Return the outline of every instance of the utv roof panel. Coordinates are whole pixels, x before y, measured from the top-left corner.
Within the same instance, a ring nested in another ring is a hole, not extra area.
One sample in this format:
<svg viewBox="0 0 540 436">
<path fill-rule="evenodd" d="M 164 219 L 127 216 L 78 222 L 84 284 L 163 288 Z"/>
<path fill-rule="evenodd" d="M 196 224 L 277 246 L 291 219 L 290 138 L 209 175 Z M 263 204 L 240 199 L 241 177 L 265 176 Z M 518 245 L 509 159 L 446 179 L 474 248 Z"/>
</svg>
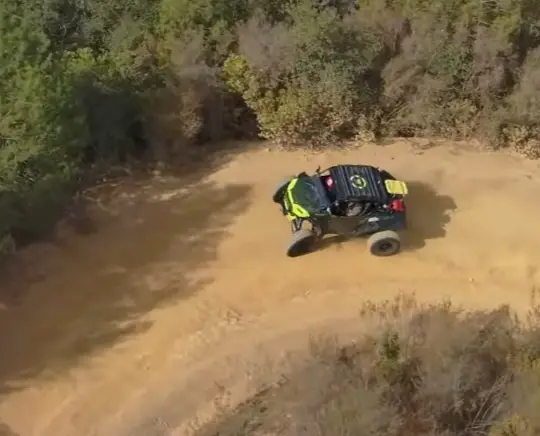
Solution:
<svg viewBox="0 0 540 436">
<path fill-rule="evenodd" d="M 378 169 L 372 166 L 356 165 L 339 165 L 329 168 L 328 170 L 334 182 L 336 199 L 339 201 L 375 201 L 385 203 L 391 199 L 385 187 L 383 175 Z"/>
</svg>

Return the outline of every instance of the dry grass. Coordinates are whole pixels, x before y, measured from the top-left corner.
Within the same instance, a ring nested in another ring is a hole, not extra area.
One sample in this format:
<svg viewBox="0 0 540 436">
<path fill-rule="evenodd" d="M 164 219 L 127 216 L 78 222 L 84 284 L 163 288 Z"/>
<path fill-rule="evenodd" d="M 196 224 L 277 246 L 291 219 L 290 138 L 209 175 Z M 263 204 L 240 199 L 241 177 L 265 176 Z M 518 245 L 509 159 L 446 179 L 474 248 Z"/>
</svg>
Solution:
<svg viewBox="0 0 540 436">
<path fill-rule="evenodd" d="M 419 306 L 414 299 L 402 296 L 396 300 L 380 305 L 367 304 L 362 311 L 362 327 L 367 323 L 369 334 L 358 335 L 357 341 L 345 345 L 333 337 L 312 342 L 309 359 L 292 361 L 288 373 L 272 386 L 261 387 L 258 394 L 234 408 L 224 407 L 215 419 L 200 426 L 196 436 L 286 435 L 327 436 L 391 435 L 400 436 L 438 435 L 445 436 L 529 436 L 540 432 L 540 419 L 536 416 L 540 403 L 540 367 L 537 362 L 540 355 L 540 311 L 535 307 L 526 321 L 519 321 L 507 306 L 488 312 L 465 312 L 447 303 L 430 306 Z"/>
</svg>

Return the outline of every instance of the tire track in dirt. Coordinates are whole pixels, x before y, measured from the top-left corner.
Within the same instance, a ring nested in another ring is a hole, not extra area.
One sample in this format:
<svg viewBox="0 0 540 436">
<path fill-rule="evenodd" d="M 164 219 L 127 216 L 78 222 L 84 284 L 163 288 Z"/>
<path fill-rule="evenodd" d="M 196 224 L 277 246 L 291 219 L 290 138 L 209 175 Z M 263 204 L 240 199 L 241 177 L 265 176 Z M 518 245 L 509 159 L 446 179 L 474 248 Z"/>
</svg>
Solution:
<svg viewBox="0 0 540 436">
<path fill-rule="evenodd" d="M 292 362 L 299 363 L 304 356 L 309 355 L 309 348 L 313 341 L 336 340 L 342 343 L 357 339 L 359 330 L 366 327 L 366 322 L 360 316 L 364 294 L 375 288 L 372 282 L 354 289 L 343 289 L 324 292 L 314 297 L 308 296 L 296 298 L 277 312 L 267 314 L 252 322 L 217 343 L 201 347 L 190 360 L 167 371 L 166 379 L 143 392 L 121 414 L 110 421 L 101 434 L 112 434 L 120 436 L 186 436 L 192 433 L 193 426 L 198 420 L 210 417 L 216 410 L 216 401 L 226 398 L 226 408 L 245 400 L 259 386 L 277 381 Z M 484 299 L 469 299 L 466 293 L 456 291 L 456 281 L 439 281 L 435 295 L 431 292 L 433 288 L 428 283 L 424 286 L 396 283 L 377 286 L 378 295 L 370 301 L 394 300 L 397 289 L 406 296 L 412 296 L 423 304 L 440 303 L 442 294 L 452 298 L 453 305 L 480 310 L 492 308 Z M 492 285 L 483 289 L 501 297 L 505 290 Z M 464 281 L 459 289 L 469 289 L 468 281 Z M 519 311 L 527 311 L 528 305 L 515 307 Z M 339 291 L 339 301 L 335 300 Z"/>
<path fill-rule="evenodd" d="M 245 361 L 256 361 L 255 343 L 277 342 L 290 335 L 291 347 L 308 327 L 328 318 L 350 317 L 362 300 L 389 297 L 400 291 L 415 291 L 421 301 L 450 298 L 467 307 L 490 307 L 508 302 L 521 311 L 528 307 L 531 289 L 538 283 L 540 233 L 529 226 L 540 213 L 540 175 L 537 164 L 504 154 L 475 152 L 457 143 L 422 151 L 405 143 L 315 154 L 254 150 L 239 155 L 197 185 L 186 188 L 181 178 L 151 186 L 148 196 L 140 185 L 132 191 L 140 197 L 134 206 L 118 206 L 115 219 L 102 219 L 93 234 L 64 239 L 62 247 L 46 245 L 27 254 L 31 265 L 32 256 L 48 256 L 40 275 L 33 283 L 21 281 L 27 288 L 18 305 L 0 313 L 1 380 L 0 418 L 22 436 L 110 435 L 161 419 L 174 426 L 183 420 L 181 411 L 196 410 L 212 392 L 210 379 L 225 374 L 222 356 L 238 352 Z M 381 165 L 410 183 L 410 229 L 404 236 L 404 253 L 391 259 L 375 259 L 366 252 L 364 240 L 324 244 L 318 252 L 291 261 L 283 253 L 290 230 L 269 198 L 275 183 L 287 174 L 349 161 Z M 202 385 L 199 397 L 192 387 L 188 399 L 180 386 Z M 228 381 L 236 377 L 233 363 Z M 300 306 L 290 303 L 303 298 Z"/>
</svg>

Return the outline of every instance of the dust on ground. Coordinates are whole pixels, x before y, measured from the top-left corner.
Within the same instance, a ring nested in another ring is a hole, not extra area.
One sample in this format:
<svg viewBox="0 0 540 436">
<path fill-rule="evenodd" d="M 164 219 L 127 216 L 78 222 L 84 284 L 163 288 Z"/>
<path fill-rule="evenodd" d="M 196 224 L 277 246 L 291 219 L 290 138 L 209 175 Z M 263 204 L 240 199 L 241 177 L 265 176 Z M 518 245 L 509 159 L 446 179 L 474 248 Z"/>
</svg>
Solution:
<svg viewBox="0 0 540 436">
<path fill-rule="evenodd" d="M 533 226 L 540 213 L 540 164 L 500 153 L 479 152 L 459 144 L 445 144 L 425 151 L 405 142 L 320 153 L 269 151 L 256 146 L 188 179 L 183 175 L 124 182 L 78 229 L 23 250 L 4 275 L 0 298 L 0 421 L 13 435 L 36 436 L 185 434 L 176 427 L 214 394 L 217 380 L 227 383 L 246 370 L 239 363 L 258 357 L 265 342 L 283 344 L 284 339 L 329 319 L 351 318 L 362 301 L 390 298 L 398 292 L 415 292 L 421 302 L 449 298 L 466 307 L 492 307 L 506 302 L 521 312 L 529 307 L 532 289 L 539 283 L 540 235 Z M 364 240 L 325 242 L 318 252 L 292 260 L 283 254 L 290 229 L 270 199 L 275 183 L 287 175 L 339 163 L 378 164 L 409 183 L 410 230 L 404 234 L 404 252 L 386 260 L 368 255 Z"/>
</svg>

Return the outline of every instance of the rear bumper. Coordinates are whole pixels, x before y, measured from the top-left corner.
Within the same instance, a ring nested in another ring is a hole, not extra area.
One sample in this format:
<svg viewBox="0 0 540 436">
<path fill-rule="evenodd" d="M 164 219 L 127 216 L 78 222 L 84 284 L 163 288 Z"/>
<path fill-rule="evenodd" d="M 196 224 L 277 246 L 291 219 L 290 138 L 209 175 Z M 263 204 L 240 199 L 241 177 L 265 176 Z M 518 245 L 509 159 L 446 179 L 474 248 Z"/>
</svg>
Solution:
<svg viewBox="0 0 540 436">
<path fill-rule="evenodd" d="M 388 226 L 387 230 L 405 230 L 407 227 L 407 216 L 406 212 L 397 212 L 393 214 L 393 218 L 389 220 L 388 221 L 388 222 L 384 224 Z"/>
</svg>

